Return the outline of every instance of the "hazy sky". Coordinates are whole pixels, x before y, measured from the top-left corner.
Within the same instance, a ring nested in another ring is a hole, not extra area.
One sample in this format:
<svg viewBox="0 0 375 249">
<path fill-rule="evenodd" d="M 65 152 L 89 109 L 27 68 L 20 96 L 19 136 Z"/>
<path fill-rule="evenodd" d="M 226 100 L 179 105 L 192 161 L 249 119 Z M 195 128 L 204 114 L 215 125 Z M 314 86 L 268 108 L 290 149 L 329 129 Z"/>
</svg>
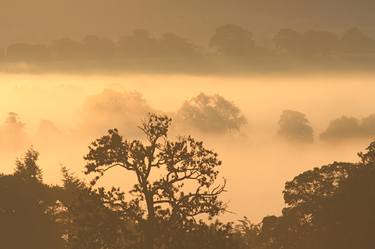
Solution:
<svg viewBox="0 0 375 249">
<path fill-rule="evenodd" d="M 284 27 L 302 29 L 326 29 L 340 32 L 352 26 L 357 26 L 371 34 L 375 34 L 374 23 L 375 2 L 371 0 L 287 0 L 283 1 L 275 0 L 149 0 L 1 0 L 0 9 L 0 28 L 1 32 L 0 47 L 5 46 L 12 42 L 43 42 L 64 37 L 80 38 L 88 34 L 94 34 L 112 38 L 116 38 L 136 28 L 145 28 L 157 33 L 164 32 L 176 32 L 189 38 L 205 44 L 217 26 L 229 23 L 240 24 L 255 32 L 260 40 L 264 39 L 279 29 Z"/>
<path fill-rule="evenodd" d="M 172 115 L 188 100 L 203 92 L 209 95 L 219 94 L 239 107 L 249 122 L 240 131 L 229 134 L 204 134 L 194 127 L 176 128 L 174 134 L 193 134 L 206 142 L 207 146 L 217 151 L 224 162 L 220 175 L 227 178 L 229 191 L 225 197 L 230 203 L 231 210 L 237 214 L 231 218 L 245 215 L 256 221 L 268 214 L 278 214 L 283 206 L 282 191 L 285 182 L 305 170 L 335 161 L 355 161 L 357 152 L 365 148 L 368 141 L 360 140 L 331 145 L 318 139 L 319 134 L 326 129 L 330 121 L 343 115 L 363 118 L 375 112 L 373 75 L 323 75 L 228 77 L 169 75 L 119 75 L 115 76 L 103 75 L 24 75 L 1 74 L 0 79 L 0 130 L 1 162 L 0 171 L 11 172 L 14 166 L 15 157 L 21 155 L 27 147 L 33 144 L 35 148 L 41 152 L 41 163 L 47 183 L 58 183 L 61 177 L 60 170 L 62 164 L 81 175 L 84 165 L 82 158 L 87 151 L 88 143 L 108 129 L 118 125 L 125 137 L 134 137 L 134 128 L 147 110 L 157 110 Z M 284 109 L 291 109 L 305 113 L 314 129 L 315 141 L 312 145 L 298 146 L 275 140 L 280 115 Z M 106 181 L 126 187 L 131 184 L 131 179 L 125 173 L 117 172 L 108 176 Z M 8 112 L 17 113 L 25 128 L 10 126 L 5 122 Z"/>
</svg>

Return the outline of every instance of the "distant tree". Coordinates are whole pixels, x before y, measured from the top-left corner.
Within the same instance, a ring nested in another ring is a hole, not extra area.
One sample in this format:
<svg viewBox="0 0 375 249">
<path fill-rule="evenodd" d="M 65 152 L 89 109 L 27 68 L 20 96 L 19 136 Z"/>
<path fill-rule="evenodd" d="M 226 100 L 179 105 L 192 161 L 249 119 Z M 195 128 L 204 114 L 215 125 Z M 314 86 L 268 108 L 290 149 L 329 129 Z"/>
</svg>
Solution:
<svg viewBox="0 0 375 249">
<path fill-rule="evenodd" d="M 365 136 L 370 137 L 374 137 L 375 135 L 375 114 L 373 114 L 366 117 L 361 120 L 361 124 L 360 124 L 362 132 Z"/>
<path fill-rule="evenodd" d="M 313 142 L 313 129 L 310 124 L 304 113 L 299 112 L 290 110 L 284 110 L 280 117 L 279 124 L 278 136 L 284 139 L 294 142 L 300 142 L 309 143 Z"/>
<path fill-rule="evenodd" d="M 290 29 L 282 29 L 274 36 L 273 40 L 277 48 L 286 52 L 291 55 L 299 55 L 301 51 L 302 43 L 302 34 L 294 30 Z"/>
<path fill-rule="evenodd" d="M 38 146 L 48 146 L 55 141 L 62 138 L 63 137 L 63 133 L 52 121 L 48 120 L 40 120 L 38 127 L 35 133 L 34 143 L 38 144 Z"/>
<path fill-rule="evenodd" d="M 24 132 L 25 125 L 21 120 L 21 119 L 18 114 L 13 112 L 9 112 L 5 120 L 5 122 L 3 126 L 4 133 L 12 134 L 12 138 L 16 140 L 22 140 L 22 139 L 25 135 L 25 130 Z"/>
<path fill-rule="evenodd" d="M 1 148 L 5 151 L 17 151 L 24 150 L 29 140 L 28 136 L 25 129 L 25 125 L 22 121 L 18 114 L 13 112 L 9 112 L 6 118 L 4 124 L 0 128 L 0 144 Z"/>
<path fill-rule="evenodd" d="M 167 137 L 168 131 L 171 124 L 171 118 L 150 114 L 140 127 L 145 136 L 145 142 L 137 140 L 129 141 L 120 136 L 117 129 L 109 130 L 109 133 L 91 144 L 89 153 L 84 157 L 87 161 L 86 174 L 97 174 L 93 184 L 109 170 L 117 166 L 132 173 L 137 177 L 137 182 L 131 191 L 137 202 L 144 202 L 147 214 L 146 218 L 139 221 L 143 228 L 144 234 L 144 248 L 149 249 L 154 248 L 157 243 L 167 243 L 171 238 L 160 239 L 164 236 L 156 236 L 157 233 L 162 234 L 157 225 L 168 221 L 168 229 L 172 230 L 176 227 L 180 227 L 194 217 L 201 214 L 208 214 L 211 218 L 224 210 L 225 206 L 219 199 L 220 194 L 225 191 L 225 185 L 213 186 L 218 174 L 217 166 L 221 165 L 216 153 L 205 148 L 202 142 L 197 141 L 191 137 L 181 137 L 176 141 L 170 141 Z"/>
<path fill-rule="evenodd" d="M 338 141 L 346 139 L 351 139 L 361 137 L 363 137 L 363 131 L 359 120 L 353 117 L 348 117 L 344 116 L 342 117 L 331 121 L 328 127 L 320 136 L 321 139 L 325 140 Z"/>
<path fill-rule="evenodd" d="M 133 57 L 142 58 L 148 58 L 153 57 L 160 56 L 158 46 L 158 40 L 154 37 L 146 30 L 139 29 L 134 31 L 131 35 L 122 36 L 118 42 L 118 47 L 120 56 L 124 58 L 135 58 Z"/>
<path fill-rule="evenodd" d="M 107 130 L 107 127 L 111 125 L 125 131 L 130 135 L 139 135 L 140 131 L 137 127 L 138 121 L 148 113 L 153 111 L 153 109 L 140 93 L 136 92 L 120 92 L 113 90 L 107 89 L 98 94 L 90 96 L 84 102 L 82 110 L 82 124 L 83 128 L 82 133 L 89 133 L 90 136 L 94 135 L 97 136 L 101 134 Z M 96 118 L 100 116 L 100 119 Z"/>
<path fill-rule="evenodd" d="M 92 35 L 88 35 L 82 40 L 83 46 L 84 51 L 86 59 L 98 60 L 109 59 L 113 59 L 115 55 L 116 47 L 114 42 L 108 39 L 97 37 L 99 36 Z"/>
<path fill-rule="evenodd" d="M 331 121 L 327 129 L 320 136 L 323 140 L 339 142 L 351 139 L 355 139 L 372 138 L 375 134 L 375 113 L 361 119 L 359 119 L 352 117 L 348 117 L 344 116 L 340 118 Z"/>
<path fill-rule="evenodd" d="M 49 46 L 52 56 L 55 60 L 73 60 L 84 59 L 84 46 L 81 42 L 74 41 L 68 38 L 65 38 L 61 39 L 52 41 L 50 45 Z"/>
<path fill-rule="evenodd" d="M 248 56 L 254 54 L 255 48 L 255 44 L 253 38 L 253 36 L 251 32 L 237 25 L 229 24 L 217 28 L 215 34 L 211 38 L 209 46 L 216 48 L 219 53 L 223 55 L 234 56 Z"/>
<path fill-rule="evenodd" d="M 188 126 L 196 128 L 201 131 L 210 133 L 225 132 L 236 130 L 238 130 L 247 123 L 246 117 L 242 114 L 240 109 L 232 103 L 220 95 L 207 95 L 201 92 L 199 95 L 184 103 L 182 107 L 178 111 L 177 115 L 180 120 L 180 122 Z"/>
<path fill-rule="evenodd" d="M 49 59 L 50 59 L 50 52 L 46 45 L 39 44 L 17 43 L 9 45 L 6 51 L 6 56 L 7 60 L 13 61 L 28 62 L 32 62 L 45 61 Z"/>
<path fill-rule="evenodd" d="M 374 40 L 357 28 L 351 28 L 345 32 L 341 38 L 341 48 L 343 52 L 352 53 L 357 53 L 359 54 L 375 52 L 375 40 Z"/>
<path fill-rule="evenodd" d="M 198 46 L 197 46 L 190 41 L 177 35 L 173 33 L 167 33 L 163 34 L 159 41 L 159 47 L 161 56 L 170 57 L 178 57 L 182 58 L 193 57 L 200 55 L 200 52 Z"/>
<path fill-rule="evenodd" d="M 4 48 L 0 48 L 0 61 L 3 61 L 5 58 L 5 49 Z"/>
<path fill-rule="evenodd" d="M 21 121 L 17 113 L 11 112 L 9 112 L 5 122 L 7 126 L 8 125 L 14 125 L 19 128 L 23 128 L 24 126 L 24 125 Z"/>
<path fill-rule="evenodd" d="M 310 30 L 302 34 L 302 41 L 301 52 L 304 56 L 323 57 L 329 56 L 337 52 L 337 48 L 339 47 L 339 39 L 337 35 L 333 33 L 326 31 Z"/>
<path fill-rule="evenodd" d="M 281 29 L 275 36 L 273 40 L 277 48 L 282 50 L 288 52 L 288 54 L 300 57 L 325 57 L 333 54 L 337 52 L 339 48 L 340 42 L 338 37 L 336 34 L 326 31 L 311 30 L 301 33 L 291 29 Z"/>
</svg>

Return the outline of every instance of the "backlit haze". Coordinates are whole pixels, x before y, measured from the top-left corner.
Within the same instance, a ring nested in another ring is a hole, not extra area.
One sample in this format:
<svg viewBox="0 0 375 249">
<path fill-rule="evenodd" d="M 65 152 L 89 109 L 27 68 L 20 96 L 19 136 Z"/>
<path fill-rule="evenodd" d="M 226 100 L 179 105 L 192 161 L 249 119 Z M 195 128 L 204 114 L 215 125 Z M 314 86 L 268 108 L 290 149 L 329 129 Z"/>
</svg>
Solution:
<svg viewBox="0 0 375 249">
<path fill-rule="evenodd" d="M 335 161 L 358 161 L 355 152 L 363 150 L 371 139 L 362 137 L 347 139 L 335 139 L 328 141 L 320 138 L 320 134 L 326 130 L 332 120 L 345 116 L 361 119 L 375 113 L 375 105 L 373 98 L 375 92 L 374 75 L 368 73 L 332 74 L 313 74 L 241 76 L 198 76 L 171 74 L 167 75 L 143 74 L 0 74 L 0 121 L 1 171 L 5 173 L 13 172 L 15 157 L 21 156 L 31 145 L 40 152 L 40 163 L 47 183 L 58 184 L 61 179 L 61 167 L 66 166 L 83 178 L 84 161 L 83 157 L 88 151 L 87 146 L 96 138 L 105 134 L 107 129 L 118 128 L 124 137 L 137 138 L 139 133 L 136 127 L 149 111 L 168 114 L 175 120 L 170 137 L 191 134 L 204 141 L 207 146 L 217 152 L 223 161 L 219 176 L 227 178 L 228 190 L 224 199 L 230 202 L 230 210 L 235 214 L 226 214 L 232 219 L 245 215 L 257 223 L 264 215 L 279 214 L 283 206 L 282 193 L 284 183 L 305 170 Z M 199 95 L 201 93 L 211 96 L 218 94 L 239 108 L 247 122 L 237 130 L 204 132 L 197 124 L 184 122 L 178 118 L 178 112 L 185 102 Z M 277 139 L 278 123 L 281 113 L 285 110 L 294 110 L 305 114 L 314 130 L 314 143 L 308 144 Z M 108 184 L 121 186 L 125 190 L 134 183 L 127 173 L 120 170 L 115 170 L 102 180 L 103 185 Z"/>
</svg>

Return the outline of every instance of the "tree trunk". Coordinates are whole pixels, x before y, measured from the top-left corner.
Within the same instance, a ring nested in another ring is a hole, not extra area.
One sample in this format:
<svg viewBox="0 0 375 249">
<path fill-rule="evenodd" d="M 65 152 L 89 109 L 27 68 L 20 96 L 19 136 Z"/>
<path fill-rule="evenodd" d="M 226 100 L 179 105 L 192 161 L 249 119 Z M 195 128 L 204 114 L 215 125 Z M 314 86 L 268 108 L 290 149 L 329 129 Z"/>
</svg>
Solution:
<svg viewBox="0 0 375 249">
<path fill-rule="evenodd" d="M 155 226 L 155 212 L 154 208 L 153 197 L 151 193 L 146 193 L 145 196 L 148 213 L 144 234 L 144 249 L 154 249 L 154 241 L 156 229 Z"/>
</svg>

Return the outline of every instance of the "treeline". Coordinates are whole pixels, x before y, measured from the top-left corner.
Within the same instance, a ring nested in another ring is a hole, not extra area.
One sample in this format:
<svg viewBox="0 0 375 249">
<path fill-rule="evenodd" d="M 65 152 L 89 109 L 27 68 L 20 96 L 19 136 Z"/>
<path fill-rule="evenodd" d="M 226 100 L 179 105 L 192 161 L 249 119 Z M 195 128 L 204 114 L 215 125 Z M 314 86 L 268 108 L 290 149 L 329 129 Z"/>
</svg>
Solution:
<svg viewBox="0 0 375 249">
<path fill-rule="evenodd" d="M 38 152 L 30 148 L 23 158 L 17 160 L 14 174 L 0 175 L 0 230 L 2 247 L 10 249 L 48 249 L 52 248 L 85 249 L 152 248 L 181 249 L 282 249 L 350 249 L 355 248 L 372 249 L 375 242 L 373 227 L 375 223 L 375 142 L 371 143 L 364 153 L 359 153 L 360 161 L 355 163 L 336 162 L 304 172 L 285 184 L 284 194 L 285 206 L 281 216 L 266 216 L 260 224 L 253 224 L 246 218 L 240 221 L 223 223 L 213 219 L 228 208 L 219 198 L 226 185 L 213 187 L 218 172 L 215 168 L 221 164 L 217 159 L 217 154 L 204 148 L 203 143 L 196 141 L 190 137 L 173 142 L 166 138 L 170 120 L 166 117 L 152 115 L 140 126 L 149 142 L 124 140 L 115 129 L 92 143 L 86 156 L 86 173 L 95 176 L 92 182 L 88 184 L 74 176 L 66 168 L 62 168 L 63 186 L 53 186 L 43 183 L 43 173 L 38 164 Z M 138 182 L 128 195 L 117 188 L 107 190 L 96 185 L 97 181 L 115 166 L 138 175 Z M 166 165 L 164 178 L 154 181 L 148 178 L 149 172 Z M 198 188 L 192 192 L 181 191 L 184 180 L 197 180 Z M 196 217 L 205 213 L 211 220 L 200 220 Z M 149 205 L 151 194 L 153 205 Z"/>
<path fill-rule="evenodd" d="M 365 57 L 372 56 L 375 52 L 375 40 L 357 28 L 352 28 L 339 35 L 333 32 L 318 30 L 310 30 L 303 32 L 290 29 L 282 29 L 272 37 L 267 46 L 256 42 L 252 33 L 247 29 L 237 25 L 228 24 L 217 28 L 207 44 L 200 46 L 189 40 L 173 33 L 166 33 L 157 37 L 145 30 L 136 30 L 132 33 L 121 37 L 117 41 L 92 35 L 86 37 L 79 41 L 66 38 L 52 41 L 46 44 L 13 43 L 6 48 L 0 50 L 0 59 L 11 62 L 18 61 L 29 62 L 91 60 L 96 61 L 129 60 L 136 58 L 142 59 L 159 58 L 181 58 L 195 61 L 201 58 L 218 55 L 239 58 L 290 56 L 298 58 L 311 58 L 353 56 Z"/>
<path fill-rule="evenodd" d="M 158 111 L 163 112 L 163 110 L 157 110 L 153 107 L 138 93 L 120 92 L 107 89 L 100 93 L 89 97 L 83 104 L 79 124 L 66 131 L 50 120 L 40 120 L 39 125 L 35 132 L 28 132 L 21 118 L 17 113 L 9 112 L 6 117 L 4 122 L 0 124 L 0 147 L 7 151 L 18 151 L 22 148 L 25 149 L 27 144 L 36 143 L 45 145 L 63 138 L 67 141 L 67 137 L 83 136 L 90 138 L 112 125 L 121 130 L 126 130 L 128 135 L 138 136 L 140 132 L 137 128 L 138 120 L 147 113 Z M 269 124 L 278 126 L 269 135 L 287 143 L 302 144 L 312 144 L 316 142 L 323 142 L 329 144 L 349 143 L 355 141 L 369 141 L 375 137 L 375 113 L 360 118 L 349 116 L 341 116 L 323 120 L 327 125 L 323 127 L 314 126 L 314 120 L 310 120 L 305 113 L 294 110 L 283 110 L 278 119 L 272 119 Z M 252 124 L 260 122 L 253 117 L 245 115 L 243 111 L 229 99 L 217 94 L 212 95 L 201 93 L 184 102 L 175 112 L 169 112 L 175 123 L 175 132 L 186 132 L 211 136 L 228 136 L 246 134 L 250 136 L 255 134 L 249 133 L 249 119 Z"/>
<path fill-rule="evenodd" d="M 342 116 L 330 121 L 327 128 L 316 137 L 323 141 L 336 142 L 341 142 L 346 140 L 365 139 L 372 139 L 375 135 L 375 113 L 361 119 L 349 116 Z M 293 142 L 312 143 L 315 137 L 314 130 L 310 122 L 304 113 L 292 110 L 284 110 L 280 116 L 279 123 L 279 128 L 277 134 L 280 138 Z"/>
</svg>

